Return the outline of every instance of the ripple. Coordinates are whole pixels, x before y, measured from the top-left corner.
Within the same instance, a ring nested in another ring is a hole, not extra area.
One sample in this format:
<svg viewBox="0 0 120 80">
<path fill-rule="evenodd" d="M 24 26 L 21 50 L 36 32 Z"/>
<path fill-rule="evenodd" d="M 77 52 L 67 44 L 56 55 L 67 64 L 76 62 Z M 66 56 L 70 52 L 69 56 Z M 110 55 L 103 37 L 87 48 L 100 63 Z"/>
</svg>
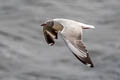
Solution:
<svg viewBox="0 0 120 80">
<path fill-rule="evenodd" d="M 14 35 L 4 31 L 0 31 L 0 35 L 2 35 L 2 36 L 11 38 L 16 41 L 24 41 L 24 38 L 23 37 Z"/>
</svg>

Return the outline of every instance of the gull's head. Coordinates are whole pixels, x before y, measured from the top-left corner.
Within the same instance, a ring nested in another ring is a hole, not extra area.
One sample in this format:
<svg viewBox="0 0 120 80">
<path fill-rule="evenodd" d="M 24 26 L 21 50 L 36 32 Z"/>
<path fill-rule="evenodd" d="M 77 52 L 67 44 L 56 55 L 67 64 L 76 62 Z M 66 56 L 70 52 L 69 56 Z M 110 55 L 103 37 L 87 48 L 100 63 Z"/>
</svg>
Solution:
<svg viewBox="0 0 120 80">
<path fill-rule="evenodd" d="M 45 23 L 41 24 L 41 26 L 46 27 L 53 27 L 54 25 L 54 21 L 46 21 L 48 22 L 43 22 Z"/>
<path fill-rule="evenodd" d="M 62 31 L 63 30 L 63 26 L 58 22 L 54 20 L 49 20 L 47 21 L 42 24 L 41 25 L 41 26 L 50 28 L 56 31 Z"/>
</svg>

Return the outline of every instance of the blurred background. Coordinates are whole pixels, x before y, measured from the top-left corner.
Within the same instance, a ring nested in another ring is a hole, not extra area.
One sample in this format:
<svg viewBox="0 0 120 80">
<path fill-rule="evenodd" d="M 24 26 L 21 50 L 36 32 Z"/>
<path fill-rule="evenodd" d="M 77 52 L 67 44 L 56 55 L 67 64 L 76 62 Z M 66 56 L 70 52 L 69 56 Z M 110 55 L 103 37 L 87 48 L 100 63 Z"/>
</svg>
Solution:
<svg viewBox="0 0 120 80">
<path fill-rule="evenodd" d="M 120 80 L 120 0 L 0 0 L 0 80 Z M 44 39 L 42 31 L 42 27 L 39 25 L 43 22 L 49 19 L 53 19 L 54 18 L 65 18 L 74 20 L 82 22 L 87 24 L 94 25 L 96 28 L 92 30 L 84 30 L 84 33 L 83 40 L 89 52 L 89 54 L 95 66 L 94 68 L 90 68 L 84 65 L 75 58 L 65 45 L 63 40 L 60 38 L 57 40 L 55 46 L 52 47 L 48 46 Z"/>
</svg>

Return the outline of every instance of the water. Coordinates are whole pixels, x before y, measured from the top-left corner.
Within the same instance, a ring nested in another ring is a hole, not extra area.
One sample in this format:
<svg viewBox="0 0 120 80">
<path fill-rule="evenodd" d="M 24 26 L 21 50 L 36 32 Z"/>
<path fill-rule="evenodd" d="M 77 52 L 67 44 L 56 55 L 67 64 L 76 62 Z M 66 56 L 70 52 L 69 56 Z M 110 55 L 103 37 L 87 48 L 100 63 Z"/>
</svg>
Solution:
<svg viewBox="0 0 120 80">
<path fill-rule="evenodd" d="M 120 8 L 120 1 L 118 0 L 0 0 L 0 80 L 120 80 L 120 42 L 119 44 L 120 38 L 119 36 L 120 32 Z M 55 46 L 51 47 L 47 45 L 44 39 L 42 31 L 42 27 L 40 27 L 40 24 L 46 20 L 51 19 L 54 18 L 64 18 L 76 20 L 85 23 L 93 25 L 97 28 L 93 30 L 84 30 L 84 34 L 83 39 L 95 66 L 94 68 L 89 68 L 78 61 L 68 49 L 65 45 L 63 40 L 59 38 L 57 41 Z"/>
</svg>

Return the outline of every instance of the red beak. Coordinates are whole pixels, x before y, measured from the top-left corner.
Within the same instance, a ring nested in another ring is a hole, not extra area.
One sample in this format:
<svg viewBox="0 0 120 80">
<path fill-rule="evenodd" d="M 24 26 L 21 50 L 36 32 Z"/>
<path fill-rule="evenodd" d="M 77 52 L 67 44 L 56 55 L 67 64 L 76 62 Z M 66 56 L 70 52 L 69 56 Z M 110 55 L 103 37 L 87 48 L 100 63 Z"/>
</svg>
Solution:
<svg viewBox="0 0 120 80">
<path fill-rule="evenodd" d="M 44 23 L 42 24 L 40 25 L 42 26 L 46 26 L 46 24 Z"/>
</svg>

